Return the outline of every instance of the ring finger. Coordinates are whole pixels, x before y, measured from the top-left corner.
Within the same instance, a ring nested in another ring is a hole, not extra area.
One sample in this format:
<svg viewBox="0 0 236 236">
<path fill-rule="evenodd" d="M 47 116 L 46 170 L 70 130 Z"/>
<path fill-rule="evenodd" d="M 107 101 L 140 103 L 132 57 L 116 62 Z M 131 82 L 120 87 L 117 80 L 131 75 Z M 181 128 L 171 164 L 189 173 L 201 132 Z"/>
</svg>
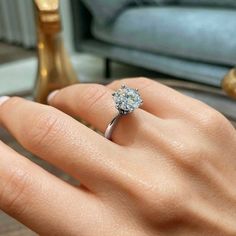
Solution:
<svg viewBox="0 0 236 236">
<path fill-rule="evenodd" d="M 115 103 L 112 99 L 112 94 L 114 91 L 104 86 L 96 84 L 80 84 L 65 88 L 55 93 L 49 97 L 49 104 L 75 117 L 79 117 L 87 122 L 93 126 L 97 129 L 104 133 L 108 125 L 114 117 L 118 112 L 115 107 Z M 144 135 L 137 135 L 141 132 L 143 134 L 143 129 L 145 129 L 146 124 L 150 124 L 156 125 L 160 124 L 161 120 L 145 111 L 141 109 L 137 109 L 132 115 L 123 116 L 117 125 L 111 138 L 117 143 L 121 145 L 130 145 L 134 143 L 141 137 Z"/>
<path fill-rule="evenodd" d="M 132 79 L 127 79 L 117 80 L 106 86 L 109 88 L 115 90 L 121 86 L 121 84 L 125 84 L 132 87 L 133 86 L 139 89 L 139 91 L 143 94 L 143 98 L 145 102 L 141 108 L 151 113 L 156 116 L 160 117 L 164 119 L 177 119 L 175 118 L 187 120 L 191 117 L 194 119 L 199 113 L 203 111 L 204 108 L 209 109 L 206 105 L 201 102 L 197 100 L 184 95 L 177 91 L 153 80 L 145 78 L 136 78 Z"/>
</svg>

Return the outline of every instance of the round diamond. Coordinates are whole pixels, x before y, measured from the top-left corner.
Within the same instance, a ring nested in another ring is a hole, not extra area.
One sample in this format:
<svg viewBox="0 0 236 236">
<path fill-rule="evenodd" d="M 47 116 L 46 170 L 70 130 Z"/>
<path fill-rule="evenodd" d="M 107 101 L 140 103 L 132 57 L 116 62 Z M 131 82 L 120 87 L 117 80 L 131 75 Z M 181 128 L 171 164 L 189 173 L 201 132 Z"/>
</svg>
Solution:
<svg viewBox="0 0 236 236">
<path fill-rule="evenodd" d="M 115 102 L 117 108 L 120 114 L 127 114 L 134 111 L 134 110 L 140 106 L 143 102 L 139 93 L 137 89 L 130 88 L 126 86 L 123 85 L 121 88 L 114 93 L 113 94 L 113 98 Z"/>
</svg>

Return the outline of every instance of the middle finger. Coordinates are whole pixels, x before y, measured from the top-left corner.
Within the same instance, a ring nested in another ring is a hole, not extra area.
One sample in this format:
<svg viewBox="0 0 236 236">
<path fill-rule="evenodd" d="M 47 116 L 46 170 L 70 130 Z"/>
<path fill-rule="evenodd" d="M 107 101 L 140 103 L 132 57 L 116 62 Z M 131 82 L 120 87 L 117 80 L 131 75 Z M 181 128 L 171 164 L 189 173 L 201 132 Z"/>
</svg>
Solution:
<svg viewBox="0 0 236 236">
<path fill-rule="evenodd" d="M 113 166 L 119 166 L 119 159 L 116 155 L 117 151 L 120 147 L 110 142 L 69 116 L 51 107 L 35 103 L 19 98 L 11 98 L 0 107 L 0 121 L 25 148 L 73 176 L 80 179 L 81 183 L 89 188 L 102 185 L 109 174 Z"/>
</svg>

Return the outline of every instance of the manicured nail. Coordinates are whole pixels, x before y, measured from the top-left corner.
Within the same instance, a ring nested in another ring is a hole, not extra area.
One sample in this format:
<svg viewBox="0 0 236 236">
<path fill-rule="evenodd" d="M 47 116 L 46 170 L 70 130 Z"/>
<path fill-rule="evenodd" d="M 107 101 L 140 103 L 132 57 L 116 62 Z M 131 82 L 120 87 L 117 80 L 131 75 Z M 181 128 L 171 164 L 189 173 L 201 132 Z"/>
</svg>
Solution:
<svg viewBox="0 0 236 236">
<path fill-rule="evenodd" d="M 49 105 L 55 96 L 59 91 L 60 90 L 56 90 L 52 92 L 48 95 L 47 100 L 47 101 Z"/>
<path fill-rule="evenodd" d="M 11 98 L 8 96 L 3 96 L 1 97 L 0 98 L 0 106 L 8 100 Z"/>
</svg>

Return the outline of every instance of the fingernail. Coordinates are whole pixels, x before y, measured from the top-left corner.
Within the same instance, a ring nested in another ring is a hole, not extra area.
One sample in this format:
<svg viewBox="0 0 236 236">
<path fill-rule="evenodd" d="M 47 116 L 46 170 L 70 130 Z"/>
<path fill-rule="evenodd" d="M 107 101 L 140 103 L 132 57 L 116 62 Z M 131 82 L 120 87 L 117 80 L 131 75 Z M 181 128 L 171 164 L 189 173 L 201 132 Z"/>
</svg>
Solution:
<svg viewBox="0 0 236 236">
<path fill-rule="evenodd" d="M 0 98 L 0 106 L 8 100 L 11 98 L 8 96 L 3 96 L 1 97 Z"/>
<path fill-rule="evenodd" d="M 47 103 L 50 104 L 50 103 L 58 92 L 60 91 L 58 90 L 56 90 L 52 92 L 48 95 L 47 99 Z"/>
</svg>

